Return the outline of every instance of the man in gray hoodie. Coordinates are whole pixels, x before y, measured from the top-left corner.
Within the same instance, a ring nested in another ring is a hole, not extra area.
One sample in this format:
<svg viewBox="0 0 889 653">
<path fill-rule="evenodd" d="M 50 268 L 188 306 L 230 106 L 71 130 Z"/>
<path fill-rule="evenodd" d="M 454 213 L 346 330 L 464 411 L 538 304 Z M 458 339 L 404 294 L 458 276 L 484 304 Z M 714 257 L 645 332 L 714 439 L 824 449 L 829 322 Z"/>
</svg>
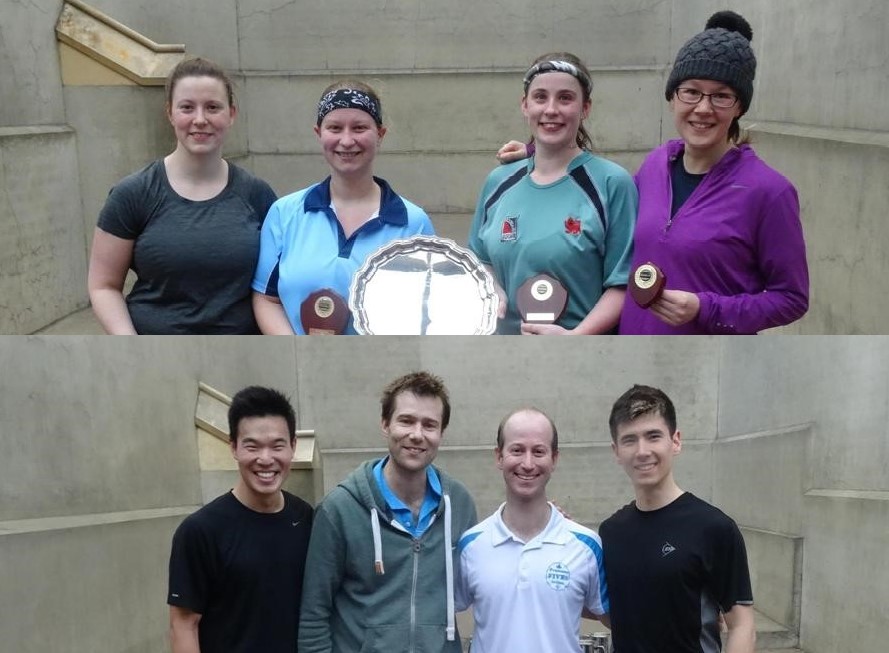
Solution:
<svg viewBox="0 0 889 653">
<path fill-rule="evenodd" d="M 363 463 L 325 497 L 317 509 L 307 558 L 298 647 L 299 653 L 391 653 L 399 650 L 414 653 L 460 653 L 461 646 L 454 619 L 454 550 L 460 535 L 477 521 L 474 503 L 463 485 L 432 465 L 451 415 L 448 393 L 441 379 L 426 372 L 414 372 L 392 381 L 382 394 L 381 428 L 389 450 L 387 457 Z"/>
</svg>

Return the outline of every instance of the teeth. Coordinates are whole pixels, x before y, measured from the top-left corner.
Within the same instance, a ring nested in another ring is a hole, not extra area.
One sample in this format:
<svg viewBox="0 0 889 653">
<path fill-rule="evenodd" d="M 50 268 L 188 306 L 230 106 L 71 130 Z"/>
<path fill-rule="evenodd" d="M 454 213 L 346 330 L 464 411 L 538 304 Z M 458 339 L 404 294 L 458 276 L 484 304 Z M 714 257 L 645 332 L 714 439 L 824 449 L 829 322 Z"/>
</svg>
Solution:
<svg viewBox="0 0 889 653">
<path fill-rule="evenodd" d="M 274 472 L 257 472 L 257 475 L 265 479 L 270 479 L 274 477 L 276 473 Z"/>
</svg>

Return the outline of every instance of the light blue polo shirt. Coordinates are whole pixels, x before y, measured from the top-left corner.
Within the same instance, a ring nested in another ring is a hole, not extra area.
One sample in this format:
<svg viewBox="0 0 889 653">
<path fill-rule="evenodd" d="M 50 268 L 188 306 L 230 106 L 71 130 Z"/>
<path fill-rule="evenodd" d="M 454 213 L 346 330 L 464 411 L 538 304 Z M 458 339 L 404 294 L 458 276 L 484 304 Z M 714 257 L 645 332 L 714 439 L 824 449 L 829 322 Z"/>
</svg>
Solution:
<svg viewBox="0 0 889 653">
<path fill-rule="evenodd" d="M 353 275 L 369 255 L 390 242 L 419 234 L 435 235 L 429 216 L 419 207 L 396 194 L 385 180 L 374 178 L 382 190 L 379 212 L 347 238 L 332 206 L 329 177 L 324 181 L 281 198 L 272 205 L 262 226 L 259 258 L 251 288 L 257 292 L 280 299 L 292 328 L 299 336 L 305 333 L 300 317 L 301 304 L 311 293 L 324 288 L 332 289 L 347 302 Z M 355 334 L 350 318 L 346 333 Z"/>
<path fill-rule="evenodd" d="M 388 456 L 375 463 L 373 470 L 375 479 L 386 502 L 398 522 L 415 538 L 419 538 L 431 524 L 433 518 L 438 508 L 442 494 L 440 481 L 437 473 L 431 465 L 426 468 L 427 477 L 426 492 L 419 513 L 418 519 L 414 523 L 412 511 L 392 491 L 388 486 L 383 475 L 383 467 L 390 460 Z"/>
</svg>

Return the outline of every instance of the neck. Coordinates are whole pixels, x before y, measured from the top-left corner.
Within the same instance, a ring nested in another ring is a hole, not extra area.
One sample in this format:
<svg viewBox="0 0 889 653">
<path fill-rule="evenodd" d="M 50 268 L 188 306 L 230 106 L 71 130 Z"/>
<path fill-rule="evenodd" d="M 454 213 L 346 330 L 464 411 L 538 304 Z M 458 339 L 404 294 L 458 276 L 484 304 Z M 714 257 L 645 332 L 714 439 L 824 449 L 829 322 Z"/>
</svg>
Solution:
<svg viewBox="0 0 889 653">
<path fill-rule="evenodd" d="M 421 503 L 425 497 L 427 478 L 426 468 L 410 473 L 397 467 L 389 460 L 383 468 L 383 476 L 390 490 L 406 505 L 412 507 L 416 504 Z"/>
<path fill-rule="evenodd" d="M 555 149 L 550 149 L 543 145 L 536 150 L 534 160 L 534 172 L 538 173 L 542 176 L 546 177 L 565 176 L 569 163 L 582 151 L 575 144 L 570 147 L 562 147 Z"/>
<path fill-rule="evenodd" d="M 165 162 L 168 167 L 172 167 L 175 172 L 192 180 L 216 179 L 227 167 L 227 163 L 218 153 L 214 153 L 201 156 L 195 156 L 189 153 L 180 146 L 165 158 Z"/>
<path fill-rule="evenodd" d="M 651 511 L 659 509 L 671 503 L 685 492 L 675 483 L 671 475 L 657 486 L 643 487 L 637 487 L 635 491 L 636 507 L 643 511 Z"/>
<path fill-rule="evenodd" d="M 331 177 L 331 183 L 330 187 L 331 197 L 335 202 L 340 201 L 351 202 L 371 199 L 374 196 L 379 197 L 381 190 L 370 173 L 364 174 L 358 177 L 349 177 L 343 176 L 334 172 Z"/>
<path fill-rule="evenodd" d="M 539 498 L 526 501 L 508 497 L 502 512 L 501 517 L 511 532 L 518 536 L 527 542 L 544 530 L 551 517 L 552 509 L 545 496 Z"/>
<path fill-rule="evenodd" d="M 282 510 L 285 503 L 283 493 L 280 491 L 271 495 L 259 495 L 250 491 L 243 482 L 239 482 L 232 491 L 236 499 L 245 506 L 257 512 L 266 513 L 275 513 Z"/>
<path fill-rule="evenodd" d="M 716 165 L 726 153 L 735 146 L 729 141 L 720 146 L 716 146 L 702 150 L 690 147 L 686 144 L 683 156 L 683 164 L 687 172 L 691 174 L 702 174 L 706 173 Z"/>
</svg>

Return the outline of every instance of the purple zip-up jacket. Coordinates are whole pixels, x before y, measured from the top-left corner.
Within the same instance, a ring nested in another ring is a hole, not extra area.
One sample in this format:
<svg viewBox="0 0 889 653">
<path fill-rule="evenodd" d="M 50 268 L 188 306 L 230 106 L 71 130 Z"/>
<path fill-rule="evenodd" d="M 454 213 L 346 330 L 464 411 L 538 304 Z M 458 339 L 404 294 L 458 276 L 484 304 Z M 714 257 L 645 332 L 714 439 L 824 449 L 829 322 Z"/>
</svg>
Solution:
<svg viewBox="0 0 889 653">
<path fill-rule="evenodd" d="M 640 308 L 627 292 L 620 323 L 620 334 L 754 334 L 763 329 L 789 324 L 804 315 L 808 307 L 808 269 L 796 190 L 787 179 L 764 163 L 747 144 L 732 149 L 714 166 L 671 220 L 670 214 L 672 197 L 669 163 L 683 155 L 684 142 L 676 139 L 656 149 L 648 156 L 635 176 L 640 202 L 634 237 L 634 252 L 631 270 L 650 260 L 665 272 L 667 288 L 697 293 L 701 311 L 693 321 L 675 328 L 667 325 L 648 310 Z"/>
</svg>

